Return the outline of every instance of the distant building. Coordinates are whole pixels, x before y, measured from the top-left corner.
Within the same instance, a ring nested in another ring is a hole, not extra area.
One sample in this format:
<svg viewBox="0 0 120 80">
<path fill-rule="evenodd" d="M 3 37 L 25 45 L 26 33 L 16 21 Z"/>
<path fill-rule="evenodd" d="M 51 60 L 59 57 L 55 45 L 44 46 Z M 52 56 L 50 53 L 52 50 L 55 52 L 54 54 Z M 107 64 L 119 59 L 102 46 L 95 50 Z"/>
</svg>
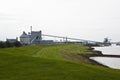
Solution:
<svg viewBox="0 0 120 80">
<path fill-rule="evenodd" d="M 111 45 L 110 40 L 111 39 L 105 38 L 104 39 L 103 43 L 105 47 L 106 46 L 110 46 Z"/>
<path fill-rule="evenodd" d="M 25 45 L 34 44 L 49 44 L 53 43 L 53 40 L 42 40 L 42 31 L 31 31 L 31 33 L 28 33 L 28 34 L 24 32 L 23 33 L 20 37 L 20 40 L 21 44 Z"/>
<path fill-rule="evenodd" d="M 18 41 L 18 38 L 14 39 L 7 39 L 5 40 L 11 43 L 15 43 L 14 42 Z"/>
<path fill-rule="evenodd" d="M 44 44 L 50 44 L 55 42 L 52 40 L 43 40 L 39 43 Z"/>
<path fill-rule="evenodd" d="M 20 36 L 20 40 L 21 44 L 26 45 L 30 44 L 30 37 L 27 33 L 23 32 L 24 33 Z"/>
<path fill-rule="evenodd" d="M 117 42 L 116 45 L 119 46 L 120 46 L 120 42 Z"/>
<path fill-rule="evenodd" d="M 37 44 L 41 42 L 42 40 L 42 31 L 32 31 L 30 37 L 30 43 L 35 44 Z"/>
</svg>

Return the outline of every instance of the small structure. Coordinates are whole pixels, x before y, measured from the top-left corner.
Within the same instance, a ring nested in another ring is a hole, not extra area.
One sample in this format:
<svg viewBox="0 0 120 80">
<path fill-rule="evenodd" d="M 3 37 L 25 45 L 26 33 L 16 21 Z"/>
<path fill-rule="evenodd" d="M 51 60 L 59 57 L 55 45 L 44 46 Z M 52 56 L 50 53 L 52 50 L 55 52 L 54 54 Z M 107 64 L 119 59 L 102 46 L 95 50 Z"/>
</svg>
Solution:
<svg viewBox="0 0 120 80">
<path fill-rule="evenodd" d="M 120 42 L 117 42 L 116 45 L 119 46 L 120 46 Z"/>
<path fill-rule="evenodd" d="M 6 39 L 7 42 L 14 43 L 14 42 L 18 41 L 18 40 L 17 36 L 16 39 Z"/>
</svg>

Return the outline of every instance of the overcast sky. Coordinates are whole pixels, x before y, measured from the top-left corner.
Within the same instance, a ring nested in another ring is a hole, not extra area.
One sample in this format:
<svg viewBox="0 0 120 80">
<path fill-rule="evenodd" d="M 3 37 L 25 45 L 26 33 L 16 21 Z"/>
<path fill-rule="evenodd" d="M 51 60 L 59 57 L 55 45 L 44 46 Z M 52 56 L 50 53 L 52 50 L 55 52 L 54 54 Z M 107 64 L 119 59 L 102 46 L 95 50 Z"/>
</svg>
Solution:
<svg viewBox="0 0 120 80">
<path fill-rule="evenodd" d="M 33 30 L 36 31 L 42 30 L 42 33 L 47 34 L 62 36 L 64 36 L 78 38 L 90 40 L 101 41 L 106 37 L 110 38 L 113 41 L 120 41 L 120 0 L 0 0 L 0 40 L 4 40 L 7 38 L 14 38 L 19 37 L 22 33 L 24 31 L 28 32 L 29 30 L 30 32 L 30 26 L 33 26 Z"/>
</svg>

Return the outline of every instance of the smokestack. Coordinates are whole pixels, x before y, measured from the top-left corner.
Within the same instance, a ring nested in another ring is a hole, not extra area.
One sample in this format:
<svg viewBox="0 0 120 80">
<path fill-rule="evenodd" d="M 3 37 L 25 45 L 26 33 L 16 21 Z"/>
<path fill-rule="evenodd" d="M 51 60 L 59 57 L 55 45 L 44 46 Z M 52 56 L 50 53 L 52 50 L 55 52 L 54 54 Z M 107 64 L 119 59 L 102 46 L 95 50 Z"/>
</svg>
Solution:
<svg viewBox="0 0 120 80">
<path fill-rule="evenodd" d="M 32 26 L 30 26 L 30 30 L 32 33 Z"/>
</svg>

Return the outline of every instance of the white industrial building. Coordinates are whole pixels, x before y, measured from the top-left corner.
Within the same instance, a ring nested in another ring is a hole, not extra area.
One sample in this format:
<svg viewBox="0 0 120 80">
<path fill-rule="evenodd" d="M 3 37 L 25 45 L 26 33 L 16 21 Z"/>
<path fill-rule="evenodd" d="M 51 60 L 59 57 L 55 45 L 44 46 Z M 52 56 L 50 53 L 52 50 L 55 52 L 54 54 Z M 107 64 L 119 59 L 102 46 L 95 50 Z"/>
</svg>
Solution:
<svg viewBox="0 0 120 80">
<path fill-rule="evenodd" d="M 20 37 L 20 40 L 21 44 L 25 45 L 34 44 L 49 44 L 53 43 L 53 40 L 42 40 L 42 31 L 31 31 L 31 33 L 28 33 L 28 34 L 24 32 L 23 33 Z"/>
<path fill-rule="evenodd" d="M 20 40 L 21 44 L 26 45 L 30 44 L 30 37 L 27 33 L 23 32 L 24 33 L 20 36 Z"/>
</svg>

